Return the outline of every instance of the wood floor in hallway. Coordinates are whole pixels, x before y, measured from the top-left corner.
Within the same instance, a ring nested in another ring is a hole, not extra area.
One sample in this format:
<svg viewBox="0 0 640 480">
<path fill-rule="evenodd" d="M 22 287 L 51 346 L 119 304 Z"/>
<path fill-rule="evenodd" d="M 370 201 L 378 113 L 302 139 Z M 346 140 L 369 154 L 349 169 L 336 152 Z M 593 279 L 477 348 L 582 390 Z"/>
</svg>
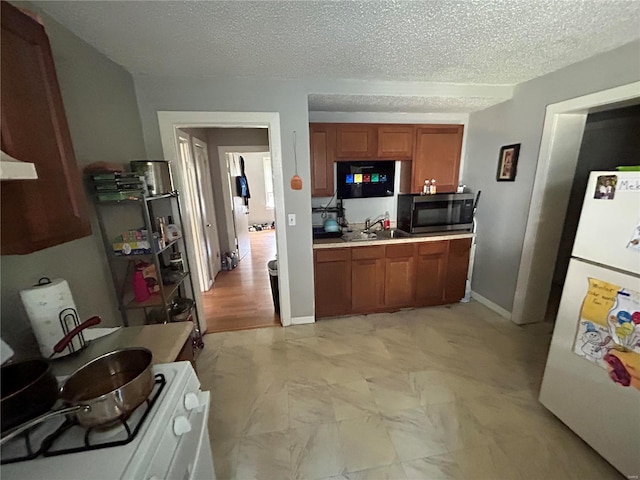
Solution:
<svg viewBox="0 0 640 480">
<path fill-rule="evenodd" d="M 274 259 L 277 251 L 276 247 L 275 230 L 250 232 L 251 253 L 247 254 L 239 263 L 237 268 L 231 271 L 221 271 L 216 277 L 214 285 L 210 291 L 203 293 L 203 298 L 205 317 L 207 324 L 207 333 L 222 332 L 280 325 L 280 318 L 275 315 L 267 266 L 268 261 Z"/>
</svg>

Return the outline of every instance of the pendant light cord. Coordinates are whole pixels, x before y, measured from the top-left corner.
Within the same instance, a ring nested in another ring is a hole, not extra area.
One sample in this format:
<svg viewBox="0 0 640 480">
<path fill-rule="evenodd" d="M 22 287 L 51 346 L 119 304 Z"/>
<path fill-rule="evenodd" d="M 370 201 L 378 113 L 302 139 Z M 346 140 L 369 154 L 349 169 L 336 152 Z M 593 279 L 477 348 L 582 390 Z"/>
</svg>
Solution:
<svg viewBox="0 0 640 480">
<path fill-rule="evenodd" d="M 295 170 L 295 174 L 298 175 L 297 164 L 297 146 L 296 135 L 296 131 L 293 131 L 293 144 L 294 152 Z"/>
</svg>

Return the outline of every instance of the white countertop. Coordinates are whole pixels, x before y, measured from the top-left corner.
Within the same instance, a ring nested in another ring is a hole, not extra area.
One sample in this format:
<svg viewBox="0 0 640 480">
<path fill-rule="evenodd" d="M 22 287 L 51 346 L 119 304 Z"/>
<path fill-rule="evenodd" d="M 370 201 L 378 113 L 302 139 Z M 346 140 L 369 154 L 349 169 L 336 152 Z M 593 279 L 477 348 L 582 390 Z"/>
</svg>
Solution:
<svg viewBox="0 0 640 480">
<path fill-rule="evenodd" d="M 476 234 L 469 232 L 438 232 L 426 234 L 415 234 L 410 237 L 404 237 L 388 239 L 379 239 L 352 241 L 346 241 L 341 238 L 321 239 L 315 239 L 313 242 L 313 249 L 320 249 L 350 247 L 371 246 L 395 244 L 408 243 L 417 243 L 460 239 L 467 238 L 473 238 Z"/>
</svg>

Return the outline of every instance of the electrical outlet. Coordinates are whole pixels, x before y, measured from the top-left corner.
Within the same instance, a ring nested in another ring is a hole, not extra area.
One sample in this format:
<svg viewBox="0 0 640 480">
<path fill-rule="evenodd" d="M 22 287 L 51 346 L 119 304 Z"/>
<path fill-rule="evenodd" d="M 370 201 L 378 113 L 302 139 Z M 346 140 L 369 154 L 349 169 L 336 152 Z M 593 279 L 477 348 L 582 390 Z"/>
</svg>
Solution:
<svg viewBox="0 0 640 480">
<path fill-rule="evenodd" d="M 288 214 L 288 225 L 291 226 L 296 226 L 296 214 Z"/>
</svg>

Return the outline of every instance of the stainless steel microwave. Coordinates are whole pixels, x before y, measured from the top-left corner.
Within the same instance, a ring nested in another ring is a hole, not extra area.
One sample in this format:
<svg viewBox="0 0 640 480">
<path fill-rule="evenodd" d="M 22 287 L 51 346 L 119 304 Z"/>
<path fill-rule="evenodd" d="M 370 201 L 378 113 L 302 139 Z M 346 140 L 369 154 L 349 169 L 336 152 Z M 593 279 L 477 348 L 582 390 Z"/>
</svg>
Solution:
<svg viewBox="0 0 640 480">
<path fill-rule="evenodd" d="M 426 233 L 442 231 L 472 230 L 473 224 L 474 194 L 468 193 L 444 193 L 431 195 L 409 194 L 399 194 L 397 206 L 397 222 L 398 228 L 410 233 Z"/>
</svg>

